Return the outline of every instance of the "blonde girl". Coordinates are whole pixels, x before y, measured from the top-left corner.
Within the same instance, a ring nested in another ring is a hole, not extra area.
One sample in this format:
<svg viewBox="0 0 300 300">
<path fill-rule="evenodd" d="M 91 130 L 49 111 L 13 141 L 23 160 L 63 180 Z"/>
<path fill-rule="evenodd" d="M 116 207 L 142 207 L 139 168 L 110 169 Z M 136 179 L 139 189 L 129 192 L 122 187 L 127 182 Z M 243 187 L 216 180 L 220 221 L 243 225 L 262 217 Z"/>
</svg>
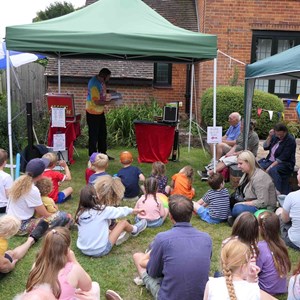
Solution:
<svg viewBox="0 0 300 300">
<path fill-rule="evenodd" d="M 163 204 L 159 197 L 160 194 L 157 193 L 158 189 L 158 181 L 153 177 L 148 177 L 145 182 L 145 194 L 140 197 L 135 206 L 136 209 L 141 209 L 145 212 L 143 214 L 139 214 L 135 217 L 137 222 L 143 219 L 147 220 L 147 227 L 158 227 L 162 225 L 164 221 L 168 214 L 168 208 L 164 208 Z"/>
<path fill-rule="evenodd" d="M 248 300 L 271 299 L 275 299 L 267 294 L 260 291 L 257 281 L 257 274 L 258 270 L 256 266 L 252 265 L 251 260 L 251 253 L 248 246 L 237 239 L 234 239 L 227 242 L 221 250 L 221 264 L 224 277 L 212 278 L 207 282 L 204 296 L 204 300 Z"/>
<path fill-rule="evenodd" d="M 257 266 L 261 268 L 259 275 L 259 285 L 261 289 L 273 295 L 287 293 L 287 276 L 291 268 L 291 264 L 287 248 L 284 242 L 280 236 L 280 221 L 278 217 L 275 213 L 266 211 L 258 215 L 259 229 L 262 241 L 258 242 L 259 254 L 257 258 Z"/>
<path fill-rule="evenodd" d="M 74 252 L 70 249 L 71 239 L 69 229 L 58 227 L 48 232 L 43 241 L 42 247 L 38 254 L 35 262 L 27 280 L 26 288 L 26 292 L 29 292 L 37 288 L 38 289 L 41 284 L 49 284 L 53 293 L 56 298 L 69 300 L 74 299 L 84 299 L 89 296 L 87 299 L 100 299 L 100 289 L 98 283 L 92 281 L 90 277 L 77 261 Z"/>
<path fill-rule="evenodd" d="M 183 168 L 178 172 L 180 173 L 175 174 L 172 176 L 171 189 L 171 194 L 177 194 L 185 196 L 189 199 L 190 199 L 191 201 L 195 194 L 195 190 L 192 186 L 193 181 L 194 171 L 192 167 L 188 165 Z"/>
<path fill-rule="evenodd" d="M 115 227 L 110 232 L 109 230 L 110 220 L 120 218 L 132 214 L 142 213 L 144 211 L 140 209 L 133 209 L 129 207 L 114 207 L 118 206 L 124 194 L 125 189 L 120 179 L 106 175 L 98 178 L 94 186 L 88 185 L 81 190 L 79 205 L 76 214 L 76 221 L 78 225 L 78 233 L 77 246 L 83 254 L 95 257 L 100 257 L 108 254 L 111 250 L 114 244 L 120 244 L 129 237 L 129 232 L 132 236 L 136 236 L 147 227 L 147 223 L 144 219 L 134 225 L 132 225 L 126 220 L 119 221 Z"/>
</svg>

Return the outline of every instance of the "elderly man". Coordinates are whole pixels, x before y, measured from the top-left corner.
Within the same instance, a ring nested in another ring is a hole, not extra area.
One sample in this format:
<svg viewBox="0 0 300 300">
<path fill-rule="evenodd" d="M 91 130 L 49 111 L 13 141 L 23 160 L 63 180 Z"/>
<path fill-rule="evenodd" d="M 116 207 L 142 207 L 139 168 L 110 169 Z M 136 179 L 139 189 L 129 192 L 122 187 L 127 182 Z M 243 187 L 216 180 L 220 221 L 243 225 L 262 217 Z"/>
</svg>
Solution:
<svg viewBox="0 0 300 300">
<path fill-rule="evenodd" d="M 172 195 L 169 200 L 170 218 L 174 225 L 172 229 L 157 234 L 151 246 L 150 253 L 135 253 L 133 258 L 139 274 L 147 288 L 152 294 L 154 299 L 203 299 L 205 286 L 208 279 L 212 249 L 212 241 L 209 235 L 192 227 L 190 222 L 193 211 L 193 203 L 185 197 L 181 195 Z"/>
</svg>

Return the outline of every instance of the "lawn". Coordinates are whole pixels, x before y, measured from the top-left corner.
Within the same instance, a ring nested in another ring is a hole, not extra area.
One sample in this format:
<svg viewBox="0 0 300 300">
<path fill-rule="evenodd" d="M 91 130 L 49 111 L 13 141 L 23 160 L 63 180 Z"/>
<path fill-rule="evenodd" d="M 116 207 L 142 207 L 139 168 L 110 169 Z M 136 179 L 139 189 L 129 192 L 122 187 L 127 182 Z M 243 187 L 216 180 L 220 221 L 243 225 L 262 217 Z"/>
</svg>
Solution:
<svg viewBox="0 0 300 300">
<path fill-rule="evenodd" d="M 112 289 L 120 293 L 124 300 L 147 299 L 153 299 L 144 287 L 139 287 L 134 284 L 133 279 L 137 275 L 132 258 L 132 254 L 138 251 L 144 251 L 158 232 L 168 230 L 172 226 L 171 222 L 168 218 L 162 227 L 154 229 L 147 229 L 136 238 L 131 238 L 125 243 L 119 246 L 115 246 L 110 254 L 105 257 L 96 259 L 85 256 L 80 253 L 76 247 L 77 231 L 72 231 L 72 247 L 78 260 L 94 281 L 99 282 L 101 289 L 101 298 L 105 299 L 104 293 L 108 289 Z M 24 290 L 28 274 L 41 243 L 39 242 L 31 248 L 26 256 L 22 261 L 18 262 L 14 271 L 7 275 L 0 282 L 1 299 L 12 299 L 14 295 Z M 64 210 L 74 214 L 78 204 L 80 190 L 85 184 L 84 174 L 88 159 L 87 149 L 77 149 L 79 156 L 78 158 L 74 152 L 74 157 L 76 161 L 70 168 L 72 175 L 72 181 L 70 184 L 74 189 L 74 194 L 72 200 L 60 205 L 60 210 Z M 193 226 L 202 231 L 209 233 L 213 240 L 213 252 L 211 262 L 211 276 L 219 267 L 219 257 L 220 247 L 222 240 L 229 236 L 231 231 L 227 224 L 214 225 L 210 225 L 200 220 L 197 216 L 193 216 L 192 221 Z M 175 162 L 170 161 L 167 165 L 167 174 L 169 178 L 180 170 L 183 166 L 188 165 L 193 166 L 194 170 L 202 169 L 206 163 L 210 160 L 209 155 L 205 154 L 201 149 L 192 149 L 189 153 L 187 148 L 180 148 L 180 154 L 179 161 Z M 109 162 L 108 173 L 112 175 L 116 173 L 121 167 L 118 158 L 120 152 L 125 149 L 117 148 L 108 152 L 109 154 L 117 159 Z M 200 199 L 209 187 L 206 182 L 201 182 L 199 176 L 195 173 L 194 184 L 196 192 L 196 199 Z M 151 171 L 151 164 L 142 163 L 138 165 L 137 158 L 138 154 L 136 149 L 126 149 L 132 152 L 134 157 L 134 165 L 138 166 L 147 177 Z M 10 249 L 25 241 L 24 237 L 13 237 L 10 241 Z M 299 253 L 290 249 L 289 251 L 293 266 L 299 261 Z M 285 295 L 278 299 L 286 299 Z M 133 216 L 129 217 L 133 222 Z M 229 183 L 226 187 L 230 188 Z"/>
</svg>

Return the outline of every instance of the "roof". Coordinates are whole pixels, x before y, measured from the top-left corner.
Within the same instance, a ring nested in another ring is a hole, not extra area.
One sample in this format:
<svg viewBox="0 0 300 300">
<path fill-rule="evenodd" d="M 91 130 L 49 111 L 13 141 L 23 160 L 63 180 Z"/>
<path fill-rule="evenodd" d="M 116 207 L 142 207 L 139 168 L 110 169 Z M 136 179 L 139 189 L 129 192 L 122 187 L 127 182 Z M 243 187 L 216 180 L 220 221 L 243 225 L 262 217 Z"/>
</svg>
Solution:
<svg viewBox="0 0 300 300">
<path fill-rule="evenodd" d="M 112 78 L 136 78 L 153 79 L 153 63 L 145 63 L 125 61 L 90 60 L 72 59 L 61 59 L 61 75 L 64 76 L 85 77 L 89 77 L 92 75 L 97 74 L 102 67 L 106 67 L 113 70 Z M 173 24 L 186 29 L 197 32 L 198 30 L 198 25 L 195 4 L 195 0 L 144 0 L 144 2 Z M 57 64 L 57 59 L 53 58 L 49 58 L 49 60 L 45 74 L 48 76 L 57 76 L 58 65 Z M 86 0 L 86 6 L 94 3 L 98 0 Z"/>
</svg>

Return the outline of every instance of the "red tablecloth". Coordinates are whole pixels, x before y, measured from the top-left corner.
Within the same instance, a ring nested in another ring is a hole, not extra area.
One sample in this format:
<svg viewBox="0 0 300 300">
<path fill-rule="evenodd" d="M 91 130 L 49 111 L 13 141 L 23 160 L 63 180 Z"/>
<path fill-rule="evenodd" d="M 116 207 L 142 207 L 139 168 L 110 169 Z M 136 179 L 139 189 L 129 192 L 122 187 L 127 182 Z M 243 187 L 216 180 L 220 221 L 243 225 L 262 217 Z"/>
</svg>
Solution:
<svg viewBox="0 0 300 300">
<path fill-rule="evenodd" d="M 151 162 L 160 161 L 164 163 L 168 163 L 168 157 L 169 157 L 173 147 L 175 130 L 176 125 L 163 124 L 152 122 L 138 121 L 134 121 L 135 129 L 137 146 L 139 155 L 137 160 L 140 162 Z"/>
<path fill-rule="evenodd" d="M 48 139 L 48 146 L 52 147 L 53 145 L 53 134 L 61 133 L 65 133 L 66 137 L 66 147 L 68 150 L 68 159 L 70 164 L 74 163 L 73 157 L 74 147 L 74 142 L 78 136 L 80 136 L 81 132 L 80 127 L 80 118 L 79 118 L 74 122 L 67 122 L 66 124 L 66 128 L 51 127 L 49 128 Z"/>
</svg>

